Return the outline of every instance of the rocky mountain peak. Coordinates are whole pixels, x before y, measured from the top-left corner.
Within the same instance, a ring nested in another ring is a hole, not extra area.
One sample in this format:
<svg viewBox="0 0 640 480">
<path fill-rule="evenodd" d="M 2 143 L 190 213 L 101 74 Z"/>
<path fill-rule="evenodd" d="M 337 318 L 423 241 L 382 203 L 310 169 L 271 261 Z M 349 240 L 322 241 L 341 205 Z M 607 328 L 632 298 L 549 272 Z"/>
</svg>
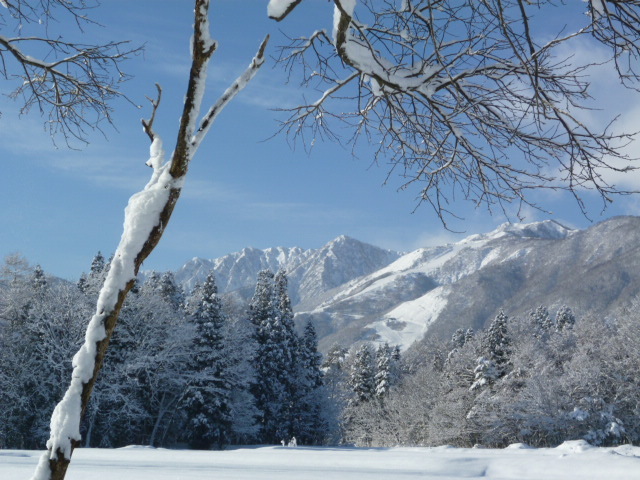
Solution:
<svg viewBox="0 0 640 480">
<path fill-rule="evenodd" d="M 250 248 L 212 260 L 192 259 L 175 276 L 187 288 L 203 280 L 210 271 L 214 271 L 221 293 L 234 292 L 236 297 L 247 299 L 252 295 L 258 271 L 268 267 L 274 272 L 282 268 L 288 272 L 290 294 L 298 320 L 312 319 L 318 332 L 321 348 L 326 350 L 335 342 L 348 345 L 361 340 L 383 341 L 407 347 L 427 334 L 446 337 L 457 328 L 481 329 L 501 308 L 508 314 L 521 314 L 542 304 L 552 310 L 563 304 L 571 306 L 577 314 L 600 314 L 640 293 L 640 218 L 619 216 L 585 230 L 573 230 L 551 220 L 524 224 L 505 223 L 491 232 L 470 236 L 456 243 L 422 248 L 403 254 L 375 247 L 342 234 L 319 249 L 276 247 L 263 250 Z"/>
</svg>

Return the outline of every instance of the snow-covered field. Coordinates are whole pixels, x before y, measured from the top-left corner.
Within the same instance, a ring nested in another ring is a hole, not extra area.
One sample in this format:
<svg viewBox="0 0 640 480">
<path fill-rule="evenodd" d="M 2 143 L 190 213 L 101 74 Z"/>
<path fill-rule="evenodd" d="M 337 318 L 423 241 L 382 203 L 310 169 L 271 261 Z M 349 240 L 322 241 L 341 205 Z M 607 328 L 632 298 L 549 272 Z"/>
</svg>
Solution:
<svg viewBox="0 0 640 480">
<path fill-rule="evenodd" d="M 67 480 L 184 480 L 201 479 L 294 480 L 368 480 L 425 479 L 450 480 L 478 478 L 504 480 L 640 480 L 640 447 L 592 448 L 582 441 L 572 441 L 551 449 L 531 449 L 521 445 L 514 445 L 505 449 L 463 449 L 450 447 L 372 449 L 358 448 L 312 448 L 258 447 L 206 452 L 200 451 L 154 449 L 143 447 L 130 447 L 112 450 L 100 449 L 76 449 Z M 41 452 L 13 450 L 0 450 L 0 480 L 25 480 L 30 478 Z"/>
</svg>

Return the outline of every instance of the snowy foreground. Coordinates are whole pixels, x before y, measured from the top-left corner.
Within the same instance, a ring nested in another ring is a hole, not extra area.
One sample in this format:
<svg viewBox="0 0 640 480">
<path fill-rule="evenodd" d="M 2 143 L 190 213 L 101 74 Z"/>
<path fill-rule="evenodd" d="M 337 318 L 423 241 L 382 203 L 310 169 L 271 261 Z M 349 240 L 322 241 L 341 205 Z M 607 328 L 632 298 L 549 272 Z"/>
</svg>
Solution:
<svg viewBox="0 0 640 480">
<path fill-rule="evenodd" d="M 520 445 L 514 445 L 505 449 L 462 449 L 449 447 L 372 449 L 356 448 L 296 448 L 274 447 L 243 448 L 224 451 L 196 451 L 155 449 L 143 447 L 130 447 L 119 449 L 76 449 L 67 480 L 185 480 L 189 479 L 314 480 L 436 479 L 445 480 L 482 478 L 486 479 L 515 480 L 640 480 L 640 447 L 594 448 L 581 441 L 572 441 L 551 449 L 533 449 Z M 0 480 L 25 480 L 30 478 L 40 454 L 34 451 L 0 450 Z"/>
</svg>

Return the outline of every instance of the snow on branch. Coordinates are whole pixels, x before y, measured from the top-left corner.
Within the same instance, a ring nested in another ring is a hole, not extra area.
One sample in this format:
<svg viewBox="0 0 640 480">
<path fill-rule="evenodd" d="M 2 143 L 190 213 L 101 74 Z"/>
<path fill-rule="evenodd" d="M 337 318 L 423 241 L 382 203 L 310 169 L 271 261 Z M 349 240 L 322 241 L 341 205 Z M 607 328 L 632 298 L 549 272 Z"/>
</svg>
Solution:
<svg viewBox="0 0 640 480">
<path fill-rule="evenodd" d="M 301 3 L 302 0 L 270 0 L 267 9 L 268 14 L 269 18 L 279 21 L 283 20 L 297 5 Z"/>
<path fill-rule="evenodd" d="M 587 123 L 590 94 L 587 74 L 593 63 L 575 65 L 575 59 L 561 54 L 563 47 L 589 34 L 598 35 L 597 25 L 611 35 L 601 40 L 605 42 L 633 43 L 626 58 L 634 56 L 640 39 L 633 36 L 633 21 L 640 12 L 640 0 L 631 2 L 603 1 L 595 5 L 599 18 L 593 25 L 580 25 L 547 41 L 529 18 L 547 8 L 558 14 L 563 6 L 514 0 L 444 2 L 429 0 L 406 0 L 402 2 L 377 2 L 373 0 L 333 0 L 334 29 L 331 39 L 321 30 L 307 38 L 292 39 L 282 50 L 278 60 L 290 72 L 295 68 L 302 69 L 302 85 L 322 91 L 315 101 L 290 109 L 280 128 L 296 141 L 314 142 L 317 135 L 339 142 L 343 137 L 354 148 L 375 146 L 375 162 L 385 163 L 402 178 L 401 189 L 419 185 L 418 201 L 429 203 L 444 222 L 448 202 L 461 197 L 476 204 L 505 211 L 506 203 L 536 206 L 527 192 L 539 188 L 566 189 L 573 193 L 581 207 L 580 191 L 596 189 L 606 205 L 614 194 L 629 193 L 607 183 L 607 172 L 636 168 L 621 148 L 633 139 L 634 132 L 616 132 L 610 124 L 599 131 Z M 603 28 L 605 13 L 614 26 Z M 341 124 L 338 129 L 329 125 L 328 119 Z"/>
<path fill-rule="evenodd" d="M 152 112 L 150 119 L 142 121 L 144 130 L 151 140 L 149 165 L 153 167 L 151 178 L 145 188 L 131 197 L 126 208 L 123 233 L 98 299 L 95 315 L 90 319 L 84 343 L 74 358 L 71 383 L 63 399 L 56 407 L 52 416 L 50 438 L 47 444 L 48 452 L 43 455 L 32 480 L 63 480 L 73 451 L 80 441 L 80 421 L 86 409 L 121 308 L 143 262 L 158 244 L 181 192 L 190 161 L 216 117 L 234 96 L 245 87 L 263 63 L 268 36 L 261 44 L 257 54 L 247 69 L 227 90 L 205 116 L 196 132 L 196 125 L 204 93 L 208 63 L 218 45 L 210 38 L 208 14 L 210 0 L 195 0 L 194 36 L 192 46 L 192 66 L 175 148 L 170 161 L 165 162 L 161 139 L 152 128 L 161 98 L 161 89 L 157 84 L 158 96 L 156 100 L 151 100 Z"/>
<path fill-rule="evenodd" d="M 257 52 L 249 66 L 241 76 L 237 78 L 227 90 L 222 95 L 214 105 L 212 105 L 201 121 L 198 129 L 191 139 L 192 155 L 196 151 L 209 130 L 214 121 L 228 103 L 241 91 L 245 88 L 250 81 L 256 74 L 258 70 L 263 64 L 265 59 L 264 55 L 267 44 L 269 40 L 269 35 L 267 35 L 261 44 Z"/>
</svg>

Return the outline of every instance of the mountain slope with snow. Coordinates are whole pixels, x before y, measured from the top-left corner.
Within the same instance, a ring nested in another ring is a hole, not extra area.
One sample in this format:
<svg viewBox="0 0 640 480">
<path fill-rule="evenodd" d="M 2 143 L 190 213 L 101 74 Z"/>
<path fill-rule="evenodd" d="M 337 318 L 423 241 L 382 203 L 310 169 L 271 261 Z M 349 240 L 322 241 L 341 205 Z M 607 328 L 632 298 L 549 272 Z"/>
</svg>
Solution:
<svg viewBox="0 0 640 480">
<path fill-rule="evenodd" d="M 401 345 L 405 349 L 428 334 L 446 338 L 458 328 L 484 328 L 502 308 L 509 315 L 522 315 L 542 304 L 548 306 L 552 313 L 565 303 L 579 315 L 602 314 L 624 304 L 640 292 L 640 218 L 619 216 L 583 231 L 570 230 L 551 220 L 529 224 L 504 224 L 491 233 L 471 236 L 455 244 L 421 249 L 408 253 L 386 267 L 329 292 L 332 296 L 315 308 L 298 312 L 297 321 L 314 320 L 321 337 L 321 349 L 326 350 L 334 343 L 349 345 L 360 340 L 378 341 Z"/>
<path fill-rule="evenodd" d="M 324 293 L 349 281 L 382 268 L 398 258 L 400 254 L 364 243 L 346 236 L 340 236 L 319 249 L 310 249 L 278 247 L 262 250 L 250 248 L 212 260 L 195 258 L 183 266 L 175 275 L 176 279 L 186 290 L 190 290 L 198 283 L 202 283 L 210 271 L 214 272 L 219 290 L 223 293 L 235 292 L 246 300 L 252 295 L 258 272 L 264 269 L 269 269 L 275 272 L 281 269 L 286 270 L 289 280 L 289 291 L 294 305 L 301 304 L 312 305 L 320 299 Z"/>
<path fill-rule="evenodd" d="M 503 308 L 508 315 L 522 315 L 541 304 L 547 306 L 552 314 L 563 304 L 570 306 L 577 315 L 604 315 L 625 304 L 640 293 L 640 217 L 617 217 L 580 231 L 569 229 L 552 220 L 527 224 L 505 224 L 490 233 L 472 235 L 457 243 L 419 249 L 402 255 L 341 236 L 319 249 L 285 248 L 281 247 L 262 250 L 249 248 L 214 260 L 192 259 L 175 276 L 187 289 L 204 280 L 208 271 L 214 271 L 221 292 L 232 293 L 245 301 L 252 296 L 258 271 L 264 268 L 287 269 L 291 296 L 298 324 L 312 319 L 318 333 L 321 350 L 326 351 L 334 342 L 347 346 L 359 341 L 389 342 L 405 349 L 428 334 L 446 338 L 458 328 L 482 329 Z"/>
</svg>

